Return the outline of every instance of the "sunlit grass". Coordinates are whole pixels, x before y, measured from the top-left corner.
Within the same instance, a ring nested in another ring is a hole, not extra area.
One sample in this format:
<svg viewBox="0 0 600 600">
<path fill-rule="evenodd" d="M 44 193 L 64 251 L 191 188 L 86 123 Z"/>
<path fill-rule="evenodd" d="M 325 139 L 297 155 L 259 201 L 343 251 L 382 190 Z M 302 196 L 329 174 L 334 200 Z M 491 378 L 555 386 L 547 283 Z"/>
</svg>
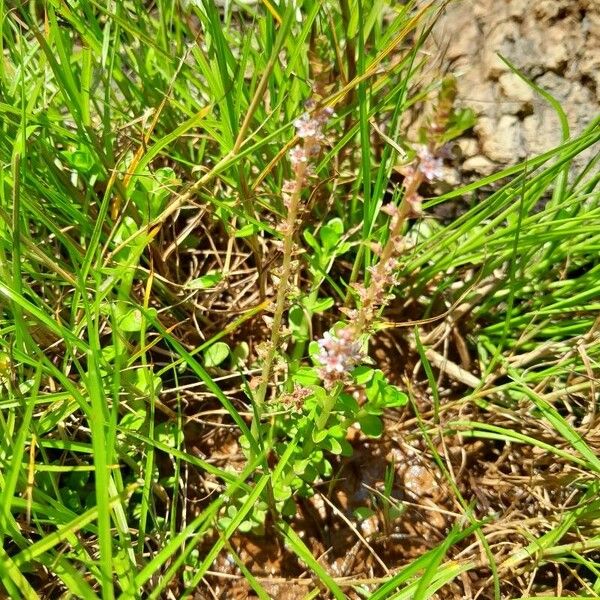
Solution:
<svg viewBox="0 0 600 600">
<path fill-rule="evenodd" d="M 325 103 L 335 107 L 329 144 L 315 170 L 321 179 L 296 235 L 297 259 L 305 268 L 315 251 L 306 240 L 334 218 L 343 222 L 343 236 L 326 262 L 296 278 L 309 319 L 287 361 L 300 366 L 319 319 L 335 321 L 353 283 L 364 279 L 389 231 L 380 207 L 397 193 L 398 150 L 408 145 L 402 117 L 425 102 L 440 82 L 423 80 L 424 42 L 441 4 L 374 2 L 231 3 L 125 2 L 0 3 L 3 57 L 0 66 L 0 590 L 11 598 L 185 598 L 204 584 L 222 550 L 231 555 L 248 587 L 260 598 L 271 598 L 269 582 L 235 553 L 233 541 L 263 501 L 269 505 L 268 535 L 299 560 L 307 597 L 428 598 L 439 590 L 456 590 L 464 573 L 477 570 L 488 596 L 514 592 L 514 572 L 531 574 L 548 563 L 576 573 L 572 589 L 588 598 L 600 592 L 597 521 L 599 308 L 600 212 L 597 161 L 574 173 L 571 160 L 600 141 L 598 117 L 577 137 L 570 136 L 559 106 L 549 96 L 563 125 L 563 143 L 543 155 L 426 201 L 424 218 L 412 223 L 407 237 L 413 242 L 401 261 L 395 293 L 398 302 L 378 327 L 402 335 L 420 366 L 410 373 L 398 364 L 409 396 L 417 387 L 431 399 L 429 413 L 411 401 L 401 435 L 426 441 L 433 467 L 453 491 L 453 508 L 460 515 L 431 547 L 412 560 L 388 565 L 391 572 L 369 578 L 331 572 L 294 520 L 274 514 L 272 493 L 285 478 L 294 449 L 307 443 L 296 434 L 282 453 L 274 454 L 272 438 L 250 424 L 257 415 L 252 390 L 259 367 L 244 360 L 268 334 L 270 310 L 284 213 L 280 189 L 289 169 L 285 156 L 295 137 L 293 124 L 319 80 Z M 508 550 L 497 541 L 503 515 L 486 513 L 473 490 L 461 488 L 441 442 L 459 435 L 462 443 L 475 439 L 529 448 L 540 461 L 560 463 L 568 501 L 512 537 Z M 435 218 L 435 206 L 477 194 L 479 200 L 448 225 Z M 227 459 L 229 437 L 247 439 L 253 460 Z M 199 421 L 223 443 L 203 447 L 192 431 Z M 437 387 L 441 371 L 465 385 L 444 396 Z M 453 357 L 437 364 L 431 352 Z M 218 355 L 228 341 L 225 363 Z"/>
</svg>

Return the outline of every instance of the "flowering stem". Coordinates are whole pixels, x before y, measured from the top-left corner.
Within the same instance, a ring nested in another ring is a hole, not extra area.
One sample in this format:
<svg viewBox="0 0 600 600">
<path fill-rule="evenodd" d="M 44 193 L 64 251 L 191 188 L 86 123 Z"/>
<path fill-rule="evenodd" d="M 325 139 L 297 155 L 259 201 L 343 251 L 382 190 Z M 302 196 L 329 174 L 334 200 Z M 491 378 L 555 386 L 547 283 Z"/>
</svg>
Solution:
<svg viewBox="0 0 600 600">
<path fill-rule="evenodd" d="M 410 198 L 415 194 L 422 180 L 422 177 L 418 171 L 409 181 L 406 187 L 396 220 L 381 254 L 381 258 L 377 266 L 380 271 L 384 268 L 384 264 L 392 257 L 398 240 L 400 238 L 404 222 L 411 212 Z"/>
<path fill-rule="evenodd" d="M 416 193 L 419 186 L 423 180 L 423 176 L 419 171 L 415 171 L 412 176 L 407 178 L 404 185 L 405 191 L 397 213 L 394 218 L 393 225 L 386 243 L 380 255 L 380 259 L 375 268 L 375 273 L 373 279 L 377 281 L 384 281 L 386 276 L 386 270 L 388 263 L 393 257 L 405 222 L 412 210 L 410 200 Z M 369 307 L 373 304 L 379 291 L 376 285 L 372 284 L 368 287 L 366 301 L 363 302 L 363 310 L 359 311 L 356 327 L 356 332 L 363 332 L 368 323 L 368 312 L 364 308 Z"/>
<path fill-rule="evenodd" d="M 298 136 L 303 142 L 290 150 L 290 161 L 294 176 L 293 180 L 285 182 L 282 191 L 285 205 L 288 211 L 283 231 L 284 241 L 282 266 L 279 275 L 280 282 L 277 292 L 275 304 L 271 338 L 265 353 L 259 385 L 254 396 L 255 410 L 251 431 L 256 440 L 260 440 L 260 422 L 265 410 L 267 391 L 273 372 L 273 366 L 281 342 L 283 319 L 293 264 L 292 258 L 294 247 L 294 232 L 299 211 L 302 193 L 310 175 L 310 162 L 318 156 L 324 136 L 322 129 L 334 110 L 328 106 L 316 110 L 311 114 L 305 113 L 293 122 Z M 308 105 L 314 107 L 315 103 L 309 100 Z"/>
<path fill-rule="evenodd" d="M 294 243 L 294 230 L 297 218 L 301 195 L 305 180 L 306 166 L 301 164 L 296 171 L 296 175 L 288 206 L 288 212 L 285 227 L 283 259 L 278 290 L 276 298 L 272 329 L 272 336 L 263 364 L 259 386 L 254 397 L 256 405 L 256 417 L 255 421 L 259 421 L 264 412 L 266 395 L 278 346 L 280 342 L 283 318 L 291 274 L 292 258 Z M 258 422 L 253 422 L 252 431 L 254 435 L 258 435 Z"/>
</svg>

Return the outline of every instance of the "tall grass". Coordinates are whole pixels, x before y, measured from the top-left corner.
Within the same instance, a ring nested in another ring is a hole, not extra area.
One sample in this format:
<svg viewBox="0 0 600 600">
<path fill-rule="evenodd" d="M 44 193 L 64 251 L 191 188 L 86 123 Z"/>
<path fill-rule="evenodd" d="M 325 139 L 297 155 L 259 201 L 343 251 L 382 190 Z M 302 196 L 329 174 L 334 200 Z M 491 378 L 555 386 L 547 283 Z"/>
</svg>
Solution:
<svg viewBox="0 0 600 600">
<path fill-rule="evenodd" d="M 435 547 L 371 580 L 333 574 L 298 531 L 296 521 L 273 513 L 273 490 L 286 479 L 295 450 L 307 442 L 296 435 L 282 452 L 273 454 L 277 439 L 250 424 L 257 416 L 252 389 L 260 368 L 247 357 L 268 336 L 269 316 L 285 209 L 280 196 L 297 119 L 317 80 L 337 114 L 330 123 L 331 142 L 316 168 L 318 179 L 295 238 L 299 306 L 305 306 L 295 347 L 284 355 L 289 364 L 301 367 L 313 332 L 339 317 L 338 308 L 350 300 L 349 284 L 364 279 L 378 259 L 372 245 L 385 242 L 389 227 L 381 205 L 397 197 L 397 167 L 409 146 L 403 126 L 408 111 L 423 104 L 440 82 L 426 80 L 422 47 L 441 4 L 355 1 L 243 4 L 242 2 L 71 2 L 0 3 L 1 50 L 0 75 L 0 585 L 9 598 L 184 598 L 203 585 L 223 550 L 232 556 L 248 586 L 260 599 L 272 597 L 267 584 L 234 550 L 232 542 L 265 501 L 268 525 L 305 569 L 306 597 L 428 598 L 440 590 L 453 594 L 469 570 L 491 577 L 486 593 L 498 596 L 515 571 L 528 574 L 549 563 L 576 573 L 574 588 L 585 597 L 600 593 L 597 516 L 598 441 L 597 437 L 600 213 L 597 161 L 578 174 L 570 168 L 574 158 L 600 141 L 598 117 L 581 133 L 541 156 L 430 199 L 407 235 L 414 243 L 400 261 L 395 302 L 379 328 L 405 337 L 428 376 L 431 414 L 415 403 L 402 435 L 427 439 L 441 476 L 452 483 L 460 516 Z M 570 500 L 521 534 L 528 542 L 499 548 L 493 521 L 477 504 L 473 490 L 459 488 L 439 441 L 456 437 L 525 446 L 565 466 Z M 461 217 L 444 226 L 433 215 L 437 204 L 478 197 Z M 316 261 L 310 238 L 323 242 L 323 230 L 334 218 L 342 221 L 340 240 Z M 468 371 L 472 377 L 449 399 L 438 392 L 438 378 Z M 251 460 L 227 459 L 227 446 L 242 435 L 251 449 Z M 461 341 L 472 361 L 459 369 L 451 344 Z M 203 439 L 192 434 L 197 422 L 203 423 Z M 460 419 L 457 407 L 477 407 Z M 481 544 L 485 552 L 469 552 L 470 544 Z M 414 382 L 407 375 L 405 388 L 411 396 Z M 223 442 L 204 444 L 211 434 Z"/>
</svg>

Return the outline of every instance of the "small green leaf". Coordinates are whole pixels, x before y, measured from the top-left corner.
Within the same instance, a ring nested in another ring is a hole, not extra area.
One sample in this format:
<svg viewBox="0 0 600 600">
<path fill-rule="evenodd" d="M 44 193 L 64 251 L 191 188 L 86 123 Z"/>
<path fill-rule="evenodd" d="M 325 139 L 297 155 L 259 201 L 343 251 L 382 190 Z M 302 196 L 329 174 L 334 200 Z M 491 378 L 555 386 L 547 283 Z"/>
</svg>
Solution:
<svg viewBox="0 0 600 600">
<path fill-rule="evenodd" d="M 373 376 L 366 388 L 366 394 L 369 402 L 374 403 L 379 403 L 383 395 L 383 392 L 387 383 L 384 375 L 382 371 L 378 369 L 373 372 Z"/>
<path fill-rule="evenodd" d="M 292 496 L 292 490 L 289 486 L 285 485 L 277 485 L 273 487 L 273 496 L 276 501 L 284 501 Z"/>
<path fill-rule="evenodd" d="M 241 532 L 246 533 L 250 532 L 253 528 L 255 524 L 252 521 L 248 520 L 243 520 L 238 527 L 238 530 Z"/>
<path fill-rule="evenodd" d="M 156 425 L 155 430 L 155 435 L 157 440 L 163 444 L 171 448 L 177 448 L 177 440 L 179 433 L 177 429 L 177 424 L 173 422 L 164 422 Z"/>
<path fill-rule="evenodd" d="M 298 475 L 302 475 L 305 471 L 309 463 L 309 461 L 305 459 L 303 460 L 297 460 L 293 465 L 293 471 Z"/>
<path fill-rule="evenodd" d="M 345 439 L 339 439 L 338 441 L 342 449 L 341 451 L 341 455 L 345 457 L 347 457 L 352 456 L 353 452 L 353 449 L 351 444 L 344 438 Z"/>
<path fill-rule="evenodd" d="M 168 167 L 162 167 L 153 172 L 148 171 L 143 174 L 148 176 L 139 179 L 143 186 L 142 193 L 137 202 L 146 218 L 153 219 L 157 217 L 163 210 L 166 202 L 172 191 L 172 187 L 181 183 L 172 168 Z"/>
<path fill-rule="evenodd" d="M 312 439 L 315 444 L 319 444 L 321 442 L 326 438 L 328 434 L 327 430 L 320 430 L 322 431 L 313 430 L 312 437 Z"/>
<path fill-rule="evenodd" d="M 316 479 L 317 479 L 319 473 L 315 465 L 309 464 L 304 471 L 302 475 L 302 479 L 307 482 L 312 482 Z"/>
<path fill-rule="evenodd" d="M 363 521 L 369 518 L 375 514 L 375 511 L 368 507 L 358 507 L 353 510 L 354 517 L 359 521 Z"/>
<path fill-rule="evenodd" d="M 83 173 L 87 173 L 93 169 L 95 162 L 90 152 L 87 148 L 85 148 L 72 152 L 70 156 L 70 162 L 73 168 L 79 172 Z"/>
<path fill-rule="evenodd" d="M 143 317 L 142 312 L 138 309 L 130 309 L 123 315 L 119 321 L 119 327 L 122 331 L 131 333 L 140 331 L 143 323 Z"/>
<path fill-rule="evenodd" d="M 248 342 L 242 341 L 233 348 L 231 352 L 231 356 L 233 365 L 237 367 L 243 368 L 250 353 Z"/>
<path fill-rule="evenodd" d="M 144 394 L 148 394 L 152 393 L 155 395 L 159 392 L 162 386 L 162 381 L 160 377 L 154 374 L 151 368 L 140 367 L 135 370 L 135 385 L 138 390 Z"/>
<path fill-rule="evenodd" d="M 459 136 L 467 130 L 473 127 L 476 122 L 476 114 L 471 108 L 465 108 L 453 111 L 450 117 L 447 128 L 443 135 L 441 137 L 441 141 L 447 142 Z"/>
<path fill-rule="evenodd" d="M 337 439 L 340 439 L 345 437 L 346 433 L 346 429 L 339 424 L 336 424 L 328 429 L 328 435 Z"/>
<path fill-rule="evenodd" d="M 334 455 L 341 455 L 343 450 L 342 446 L 338 440 L 332 437 L 328 437 L 321 443 L 322 447 L 326 449 Z"/>
<path fill-rule="evenodd" d="M 325 405 L 328 399 L 328 392 L 324 388 L 317 386 L 313 386 L 312 388 L 314 396 L 316 400 L 318 405 L 323 406 Z"/>
<path fill-rule="evenodd" d="M 320 450 L 313 450 L 310 456 L 310 459 L 311 463 L 316 464 L 320 463 L 324 458 L 324 454 L 322 450 L 318 449 Z"/>
<path fill-rule="evenodd" d="M 79 493 L 75 490 L 67 487 L 61 491 L 63 503 L 70 509 L 74 511 L 81 511 L 82 507 L 81 500 Z"/>
<path fill-rule="evenodd" d="M 320 379 L 313 368 L 309 367 L 299 367 L 292 377 L 293 381 L 300 385 L 305 386 L 315 385 L 319 383 Z"/>
<path fill-rule="evenodd" d="M 194 279 L 185 284 L 184 288 L 188 290 L 197 290 L 214 288 L 223 278 L 223 274 L 220 272 L 210 272 L 200 277 Z"/>
<path fill-rule="evenodd" d="M 383 414 L 384 410 L 383 404 L 379 401 L 375 402 L 369 402 L 364 405 L 364 410 L 367 414 L 374 415 L 379 415 Z"/>
<path fill-rule="evenodd" d="M 146 414 L 144 410 L 138 410 L 134 412 L 129 412 L 124 415 L 121 419 L 119 425 L 122 428 L 131 431 L 139 431 L 144 424 L 146 419 Z"/>
<path fill-rule="evenodd" d="M 327 226 L 337 233 L 338 236 L 342 236 L 344 232 L 344 224 L 342 219 L 338 217 L 335 217 L 328 221 Z"/>
<path fill-rule="evenodd" d="M 339 409 L 350 415 L 355 415 L 359 410 L 359 405 L 357 400 L 350 394 L 342 393 L 339 397 L 336 404 L 336 410 L 337 408 L 337 404 L 341 404 L 341 408 Z"/>
<path fill-rule="evenodd" d="M 301 306 L 295 305 L 289 309 L 288 313 L 288 317 L 290 322 L 290 326 L 297 329 L 300 328 L 304 320 L 304 312 Z"/>
<path fill-rule="evenodd" d="M 398 407 L 406 405 L 408 401 L 408 397 L 399 387 L 389 384 L 384 388 L 383 395 L 383 399 L 382 403 L 386 408 Z"/>
<path fill-rule="evenodd" d="M 254 235 L 258 232 L 258 227 L 252 223 L 248 223 L 240 228 L 240 229 L 236 231 L 235 236 L 237 238 L 243 238 L 248 237 Z"/>
<path fill-rule="evenodd" d="M 381 436 L 383 432 L 383 425 L 381 419 L 375 415 L 367 414 L 359 418 L 359 422 L 361 429 L 365 435 L 370 437 L 377 438 Z"/>
<path fill-rule="evenodd" d="M 83 490 L 89 482 L 90 472 L 86 471 L 76 471 L 69 474 L 66 479 L 68 489 L 77 490 Z"/>
<path fill-rule="evenodd" d="M 221 529 L 226 529 L 230 526 L 233 519 L 232 517 L 221 517 L 217 522 L 217 523 Z"/>
<path fill-rule="evenodd" d="M 318 342 L 313 340 L 309 344 L 308 352 L 310 357 L 314 360 L 316 356 L 320 353 L 320 348 L 318 344 Z"/>
<path fill-rule="evenodd" d="M 352 376 L 358 385 L 364 385 L 368 383 L 373 377 L 375 371 L 370 366 L 362 365 L 355 368 L 352 372 Z"/>
<path fill-rule="evenodd" d="M 335 248 L 340 238 L 339 234 L 332 228 L 326 225 L 320 229 L 319 234 L 323 247 L 326 251 L 330 251 Z"/>
<path fill-rule="evenodd" d="M 307 230 L 305 230 L 303 235 L 305 240 L 309 246 L 310 246 L 314 249 L 317 254 L 321 254 L 321 248 L 318 242 L 312 233 L 311 233 Z"/>
<path fill-rule="evenodd" d="M 206 349 L 204 353 L 204 363 L 206 367 L 213 367 L 217 366 L 227 359 L 230 353 L 229 347 L 226 343 L 222 342 L 216 342 Z"/>
<path fill-rule="evenodd" d="M 115 246 L 119 246 L 137 232 L 139 228 L 137 224 L 133 218 L 129 216 L 126 216 L 117 227 L 114 237 L 114 242 Z M 114 257 L 123 261 L 128 257 L 132 251 L 131 244 L 122 248 Z"/>
<path fill-rule="evenodd" d="M 296 503 L 293 498 L 288 498 L 285 502 L 281 510 L 282 516 L 290 518 L 295 516 L 297 511 Z"/>
<path fill-rule="evenodd" d="M 318 298 L 313 301 L 309 298 L 304 298 L 303 304 L 308 311 L 315 313 L 321 313 L 327 310 L 333 306 L 334 302 L 333 298 L 327 297 L 329 298 Z"/>
</svg>

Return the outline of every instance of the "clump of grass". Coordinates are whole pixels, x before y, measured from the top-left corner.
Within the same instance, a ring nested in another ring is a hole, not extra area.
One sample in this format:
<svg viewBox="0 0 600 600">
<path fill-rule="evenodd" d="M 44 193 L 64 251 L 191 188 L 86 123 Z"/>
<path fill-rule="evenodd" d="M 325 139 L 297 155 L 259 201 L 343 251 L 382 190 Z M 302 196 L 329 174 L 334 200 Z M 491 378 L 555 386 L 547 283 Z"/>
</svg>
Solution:
<svg viewBox="0 0 600 600">
<path fill-rule="evenodd" d="M 559 147 L 488 177 L 444 192 L 434 181 L 444 173 L 437 151 L 474 122 L 467 108 L 456 107 L 451 77 L 423 84 L 424 43 L 441 5 L 348 2 L 257 5 L 127 1 L 103 5 L 83 0 L 77 3 L 23 4 L 9 10 L 1 2 L 0 128 L 0 589 L 11 598 L 182 598 L 197 594 L 354 598 L 598 595 L 598 360 L 598 176 L 596 159 L 578 174 L 571 169 L 573 159 L 600 139 L 599 118 L 573 138 L 557 101 L 531 85 L 556 108 L 565 138 Z M 435 218 L 436 206 L 493 188 L 446 226 Z M 424 128 L 413 138 L 402 129 L 403 117 L 417 105 L 430 112 Z"/>
</svg>

